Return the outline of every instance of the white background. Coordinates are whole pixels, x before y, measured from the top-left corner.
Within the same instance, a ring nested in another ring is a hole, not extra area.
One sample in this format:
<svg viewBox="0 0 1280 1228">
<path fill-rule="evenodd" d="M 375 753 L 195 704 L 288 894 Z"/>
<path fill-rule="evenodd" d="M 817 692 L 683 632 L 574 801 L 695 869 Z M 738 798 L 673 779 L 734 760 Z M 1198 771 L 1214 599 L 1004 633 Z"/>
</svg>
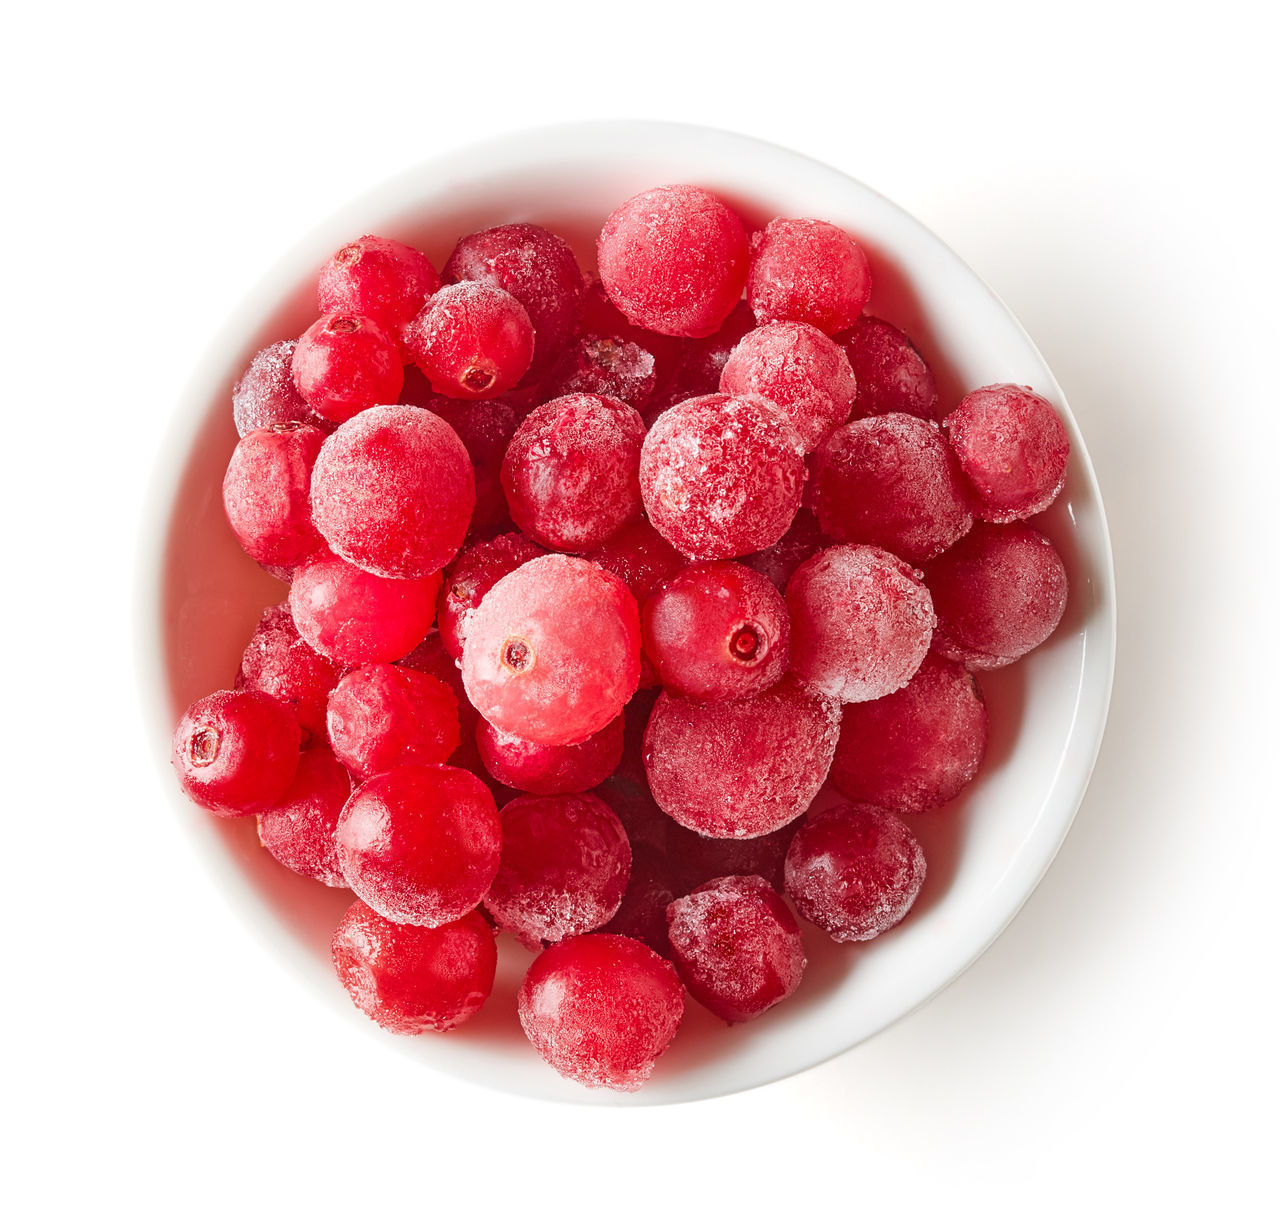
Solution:
<svg viewBox="0 0 1280 1228">
<path fill-rule="evenodd" d="M 13 1223 L 408 1222 L 999 1224 L 1261 1222 L 1276 1212 L 1265 1175 L 1276 1148 L 1276 467 L 1276 99 L 1260 6 L 1107 3 L 759 5 L 437 5 L 29 5 L 7 18 L 0 86 L 4 111 L 4 522 L 11 563 L 4 596 L 7 921 L 1 1213 Z M 1112 520 L 1121 613 L 1118 675 L 1109 731 L 1090 792 L 1061 854 L 1023 913 L 975 967 L 923 1010 L 843 1058 L 783 1083 L 719 1101 L 662 1109 L 608 1111 L 517 1101 L 445 1081 L 356 1036 L 313 1002 L 221 896 L 167 821 L 170 791 L 151 768 L 139 729 L 130 655 L 133 538 L 159 432 L 206 339 L 279 252 L 353 194 L 442 149 L 525 124 L 608 116 L 682 119 L 740 129 L 818 156 L 870 183 L 932 226 L 1010 303 L 1058 375 L 1088 441 Z"/>
</svg>

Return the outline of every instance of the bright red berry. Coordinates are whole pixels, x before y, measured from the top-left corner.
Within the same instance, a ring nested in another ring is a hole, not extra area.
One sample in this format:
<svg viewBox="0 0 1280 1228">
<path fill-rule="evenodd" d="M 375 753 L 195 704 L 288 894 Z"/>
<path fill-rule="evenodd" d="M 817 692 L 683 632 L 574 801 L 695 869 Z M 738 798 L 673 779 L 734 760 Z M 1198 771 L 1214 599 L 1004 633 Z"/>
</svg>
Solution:
<svg viewBox="0 0 1280 1228">
<path fill-rule="evenodd" d="M 303 399 L 293 382 L 292 361 L 297 344 L 295 340 L 275 342 L 258 352 L 234 386 L 232 396 L 233 414 L 238 433 L 242 437 L 253 431 L 292 422 L 303 423 L 328 432 L 334 424 L 315 414 Z"/>
<path fill-rule="evenodd" d="M 316 743 L 301 754 L 294 779 L 279 800 L 258 814 L 258 831 L 260 842 L 275 859 L 295 873 L 314 878 L 328 886 L 341 887 L 346 885 L 338 862 L 335 832 L 340 814 L 351 793 L 352 785 L 346 770 L 324 744 Z"/>
<path fill-rule="evenodd" d="M 859 418 L 885 413 L 905 413 L 926 419 L 935 418 L 938 397 L 935 378 L 929 365 L 904 333 L 882 319 L 864 314 L 858 318 L 843 344 L 857 382 L 857 393 L 853 414 Z"/>
<path fill-rule="evenodd" d="M 422 307 L 425 301 L 441 287 L 440 277 L 424 254 L 401 242 L 372 235 L 367 235 L 340 248 L 321 271 L 318 284 L 318 303 L 321 314 L 341 313 L 368 317 L 378 322 L 394 336 Z"/>
<path fill-rule="evenodd" d="M 497 582 L 523 564 L 546 553 L 541 547 L 519 533 L 509 533 L 472 546 L 462 552 L 445 574 L 440 596 L 437 622 L 443 644 L 455 661 L 461 658 L 469 623 L 483 598 Z"/>
<path fill-rule="evenodd" d="M 476 730 L 476 745 L 486 769 L 500 783 L 523 792 L 542 795 L 579 793 L 601 784 L 618 766 L 623 748 L 624 718 L 620 715 L 585 741 L 571 746 L 545 746 L 505 733 L 482 719 Z"/>
<path fill-rule="evenodd" d="M 752 236 L 750 271 L 746 287 L 747 299 L 759 324 L 788 320 L 808 323 L 830 336 L 851 329 L 870 297 L 872 278 L 865 250 L 844 231 L 830 223 L 813 219 L 775 219 L 762 231 Z"/>
<path fill-rule="evenodd" d="M 288 706 L 303 729 L 323 739 L 326 735 L 326 714 L 329 695 L 342 675 L 342 667 L 318 653 L 300 637 L 286 602 L 264 611 L 243 655 L 236 683 L 237 688 L 266 692 Z"/>
<path fill-rule="evenodd" d="M 298 340 L 291 366 L 295 387 L 313 411 L 332 422 L 341 423 L 373 405 L 396 403 L 403 384 L 403 365 L 397 340 L 369 317 L 341 313 L 320 317 Z"/>
</svg>

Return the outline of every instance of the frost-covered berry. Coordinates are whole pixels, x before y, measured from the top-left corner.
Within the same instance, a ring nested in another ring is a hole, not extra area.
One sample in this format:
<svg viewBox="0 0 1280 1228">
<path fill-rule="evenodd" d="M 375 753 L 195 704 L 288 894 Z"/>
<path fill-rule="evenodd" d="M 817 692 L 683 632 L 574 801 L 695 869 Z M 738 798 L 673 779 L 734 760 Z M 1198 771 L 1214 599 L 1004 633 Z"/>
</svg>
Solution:
<svg viewBox="0 0 1280 1228">
<path fill-rule="evenodd" d="M 554 399 L 534 410 L 515 431 L 502 465 L 502 483 L 513 520 L 528 537 L 552 549 L 582 552 L 599 546 L 640 513 L 639 462 L 646 429 L 637 411 L 612 397 L 578 393 Z"/>
<path fill-rule="evenodd" d="M 346 885 L 338 863 L 335 829 L 342 810 L 351 793 L 352 785 L 346 770 L 326 746 L 317 742 L 301 754 L 293 781 L 275 803 L 261 810 L 258 816 L 258 839 L 273 857 L 295 873 L 314 878 L 328 886 L 341 887 Z"/>
<path fill-rule="evenodd" d="M 441 287 L 440 276 L 423 253 L 399 241 L 372 235 L 367 235 L 339 249 L 321 271 L 318 283 L 318 303 L 321 314 L 344 313 L 375 319 L 395 337 L 403 326 L 417 314 L 427 299 Z"/>
<path fill-rule="evenodd" d="M 363 316 L 340 313 L 323 316 L 309 327 L 296 344 L 291 365 L 295 386 L 310 408 L 333 423 L 341 423 L 373 405 L 396 403 L 403 385 L 403 365 L 398 341 L 374 320 Z"/>
<path fill-rule="evenodd" d="M 296 774 L 302 730 L 286 705 L 263 692 L 223 690 L 192 703 L 181 719 L 173 736 L 171 760 L 183 790 L 195 802 L 214 813 L 233 816 L 250 814 L 278 801 Z"/>
<path fill-rule="evenodd" d="M 786 599 L 791 621 L 791 656 L 793 673 L 813 688 L 846 704 L 875 699 L 899 689 L 911 679 L 927 653 L 936 619 L 929 591 L 912 568 L 884 550 L 871 546 L 838 545 L 821 551 L 796 570 L 786 588 Z"/>
<path fill-rule="evenodd" d="M 435 928 L 392 923 L 358 899 L 342 918 L 333 937 L 331 951 L 337 974 L 355 1005 L 384 1030 L 403 1035 L 417 1035 L 428 1031 L 445 1032 L 463 1023 L 479 1010 L 492 990 L 496 967 L 496 945 L 491 929 L 476 910 Z"/>
<path fill-rule="evenodd" d="M 929 365 L 904 333 L 884 320 L 863 313 L 842 342 L 858 385 L 853 414 L 857 418 L 886 413 L 905 413 L 926 419 L 935 418 L 938 398 L 935 378 Z"/>
<path fill-rule="evenodd" d="M 684 1008 L 684 989 L 671 964 L 641 942 L 616 934 L 587 934 L 564 940 L 543 952 L 531 965 L 518 994 L 519 1019 L 526 1034 L 538 1054 L 562 1076 L 589 1086 L 634 1092 L 650 1077 L 656 1060 L 667 1048 L 680 1025 Z"/>
<path fill-rule="evenodd" d="M 831 770 L 831 782 L 850 800 L 875 804 L 898 813 L 922 812 L 950 801 L 974 778 L 982 761 L 987 739 L 987 712 L 975 680 L 961 665 L 930 653 L 905 688 L 879 699 L 848 706 L 844 712 L 841 735 Z"/>
<path fill-rule="evenodd" d="M 574 393 L 590 393 L 619 400 L 642 412 L 652 399 L 657 377 L 655 359 L 652 353 L 634 342 L 621 337 L 588 335 L 579 339 L 563 353 L 547 376 L 543 386 L 543 395 L 549 399 Z"/>
<path fill-rule="evenodd" d="M 447 422 L 429 411 L 410 406 L 388 405 L 371 408 L 341 426 L 322 444 L 311 477 L 311 516 L 333 553 L 364 570 L 388 578 L 413 579 L 437 572 L 454 557 L 464 541 L 475 504 L 474 476 L 470 459 L 460 439 Z"/>
<path fill-rule="evenodd" d="M 831 337 L 852 327 L 869 299 L 872 281 L 869 263 L 864 249 L 847 233 L 831 223 L 813 219 L 778 219 L 771 221 L 764 230 L 752 236 L 750 269 L 746 289 L 747 299 L 760 325 L 785 320 L 809 323 Z"/>
<path fill-rule="evenodd" d="M 676 336 L 703 337 L 716 331 L 742 296 L 748 265 L 748 235 L 740 218 L 724 202 L 703 189 L 688 185 L 675 185 L 649 190 L 627 200 L 606 219 L 596 247 L 601 280 L 610 298 L 632 323 L 659 333 Z"/>
<path fill-rule="evenodd" d="M 455 661 L 461 658 L 469 623 L 481 601 L 495 583 L 524 563 L 545 553 L 542 548 L 519 533 L 508 533 L 472 546 L 462 552 L 446 572 L 440 595 L 437 623 L 443 643 Z"/>
<path fill-rule="evenodd" d="M 967 394 L 943 423 L 944 430 L 975 495 L 975 511 L 983 520 L 1000 523 L 1023 519 L 1045 510 L 1063 489 L 1070 447 L 1065 428 L 1054 406 L 1027 387 L 1005 384 L 982 388 Z"/>
<path fill-rule="evenodd" d="M 713 394 L 681 403 L 660 416 L 644 440 L 640 464 L 640 483 L 646 513 L 653 526 L 678 550 L 694 560 L 732 558 L 771 546 L 783 536 L 800 506 L 805 476 L 804 449 L 798 433 L 770 406 L 760 399 Z"/>
<path fill-rule="evenodd" d="M 698 704 L 664 692 L 655 704 L 644 738 L 645 767 L 652 795 L 662 810 L 684 826 L 705 836 L 743 838 L 763 835 L 781 828 L 806 810 L 825 780 L 839 736 L 840 704 L 787 678 L 771 689 L 741 701 Z"/>
<path fill-rule="evenodd" d="M 244 651 L 236 683 L 237 689 L 266 692 L 288 706 L 303 729 L 314 735 L 325 737 L 327 703 L 330 693 L 342 675 L 342 667 L 318 653 L 300 637 L 286 602 L 264 611 Z"/>
<path fill-rule="evenodd" d="M 786 890 L 802 917 L 823 929 L 838 942 L 871 940 L 901 922 L 917 899 L 927 870 L 923 851 L 908 827 L 890 812 L 871 805 L 846 803 L 805 819 L 794 836 L 785 863 Z"/>
<path fill-rule="evenodd" d="M 482 720 L 476 729 L 476 745 L 485 767 L 498 782 L 523 792 L 542 795 L 579 793 L 601 784 L 617 767 L 623 751 L 624 716 L 620 715 L 601 730 L 584 741 L 572 746 L 545 746 L 507 733 Z"/>
<path fill-rule="evenodd" d="M 732 876 L 713 879 L 667 906 L 667 921 L 673 962 L 690 995 L 726 1021 L 739 1022 L 754 1018 L 796 992 L 807 961 L 798 924 L 777 891 L 757 876 Z"/>
<path fill-rule="evenodd" d="M 370 778 L 352 793 L 337 826 L 338 858 L 343 874 L 352 890 L 379 914 L 402 925 L 438 926 L 463 917 L 478 905 L 498 868 L 502 838 L 497 809 L 489 790 L 472 774 L 453 767 L 427 766 L 395 769 Z"/>
<path fill-rule="evenodd" d="M 309 493 L 312 469 L 326 436 L 318 429 L 295 422 L 250 432 L 241 438 L 232 456 L 222 486 L 223 504 L 231 529 L 247 554 L 262 566 L 293 567 L 322 545 L 322 540 L 312 521 Z"/>
<path fill-rule="evenodd" d="M 273 343 L 259 351 L 234 385 L 232 394 L 233 416 L 238 433 L 242 437 L 253 431 L 293 422 L 314 426 L 326 432 L 333 428 L 333 423 L 315 414 L 303 399 L 293 382 L 292 361 L 297 344 L 296 339 Z"/>
</svg>

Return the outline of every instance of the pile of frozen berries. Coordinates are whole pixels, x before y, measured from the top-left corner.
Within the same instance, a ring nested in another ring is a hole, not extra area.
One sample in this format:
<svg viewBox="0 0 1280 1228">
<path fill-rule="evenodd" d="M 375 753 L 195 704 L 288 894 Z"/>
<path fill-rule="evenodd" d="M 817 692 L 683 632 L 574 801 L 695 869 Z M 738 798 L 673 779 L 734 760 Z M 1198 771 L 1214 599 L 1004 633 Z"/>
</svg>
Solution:
<svg viewBox="0 0 1280 1228">
<path fill-rule="evenodd" d="M 859 242 L 827 221 L 778 218 L 753 235 L 727 204 L 696 186 L 665 186 L 628 199 L 606 221 L 598 239 L 598 277 L 585 277 L 567 242 L 535 224 L 503 225 L 463 237 L 441 268 L 397 240 L 368 235 L 340 249 L 320 273 L 316 323 L 256 355 L 232 394 L 239 439 L 222 486 L 227 519 L 247 554 L 290 585 L 288 601 L 263 612 L 233 688 L 196 701 L 178 724 L 172 758 L 186 793 L 218 815 L 256 815 L 262 846 L 288 868 L 356 895 L 331 942 L 336 972 L 356 1005 L 385 1029 L 411 1034 L 463 1025 L 492 991 L 499 929 L 538 952 L 517 995 L 520 1021 L 535 1050 L 561 1074 L 595 1087 L 638 1088 L 680 1026 L 686 993 L 727 1021 L 750 1020 L 795 993 L 807 962 L 797 914 L 838 942 L 874 940 L 909 913 L 927 872 L 921 847 L 903 818 L 948 802 L 975 777 L 985 750 L 987 715 L 973 672 L 1005 667 L 1047 639 L 1064 611 L 1068 580 L 1054 545 L 1026 523 L 1063 489 L 1069 442 L 1054 407 L 1027 388 L 999 383 L 970 392 L 943 416 L 930 366 L 895 325 L 865 313 L 873 275 Z M 805 816 L 828 779 L 848 801 Z"/>
</svg>

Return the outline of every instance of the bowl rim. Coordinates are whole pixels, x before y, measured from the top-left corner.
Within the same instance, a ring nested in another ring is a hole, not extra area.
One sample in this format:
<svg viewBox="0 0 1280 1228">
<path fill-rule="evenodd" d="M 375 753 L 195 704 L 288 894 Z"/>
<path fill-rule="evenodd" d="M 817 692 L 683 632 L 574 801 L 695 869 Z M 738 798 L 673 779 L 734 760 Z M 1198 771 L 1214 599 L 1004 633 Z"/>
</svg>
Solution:
<svg viewBox="0 0 1280 1228">
<path fill-rule="evenodd" d="M 982 287 L 1017 330 L 1029 352 L 1050 375 L 1053 387 L 1047 390 L 1067 421 L 1076 454 L 1096 509 L 1100 555 L 1096 560 L 1098 643 L 1090 645 L 1095 698 L 1090 713 L 1080 711 L 1080 692 L 1066 747 L 1074 747 L 1075 788 L 1054 802 L 1053 844 L 1045 846 L 1034 874 L 1023 877 L 998 923 L 947 977 L 890 1019 L 824 1053 L 735 1086 L 681 1094 L 581 1097 L 582 1089 L 567 1083 L 562 1096 L 484 1083 L 485 1089 L 573 1103 L 648 1105 L 710 1099 L 765 1086 L 830 1061 L 922 1009 L 974 965 L 1018 915 L 1054 861 L 1083 802 L 1105 733 L 1114 683 L 1118 619 L 1113 549 L 1103 496 L 1088 449 L 1062 389 L 1023 324 L 981 276 L 930 229 L 896 203 L 841 168 L 779 143 L 725 128 L 673 121 L 600 119 L 524 127 L 450 145 L 371 185 L 307 226 L 306 232 L 254 281 L 204 348 L 174 401 L 152 456 L 135 542 L 132 652 L 140 715 L 154 766 L 168 787 L 173 785 L 169 760 L 172 733 L 165 659 L 156 646 L 165 643 L 163 587 L 172 513 L 205 416 L 210 387 L 224 380 L 261 318 L 263 301 L 297 287 L 301 276 L 315 271 L 314 251 L 318 236 L 403 195 L 431 169 L 484 167 L 513 149 L 547 144 L 563 151 L 607 140 L 610 146 L 651 145 L 656 141 L 690 144 L 713 141 L 816 165 L 884 203 L 938 253 Z M 191 823 L 182 826 L 202 865 L 238 903 L 231 910 L 249 928 L 251 911 L 237 906 L 247 895 L 264 917 L 272 912 L 228 857 L 202 856 L 213 837 L 200 838 Z M 478 1085 L 445 1062 L 431 1062 L 432 1071 Z M 310 980 L 293 959 L 281 956 L 294 977 Z M 1083 717 L 1091 724 L 1086 744 L 1078 745 Z M 1053 782 L 1055 790 L 1066 763 L 1066 748 Z"/>
</svg>

